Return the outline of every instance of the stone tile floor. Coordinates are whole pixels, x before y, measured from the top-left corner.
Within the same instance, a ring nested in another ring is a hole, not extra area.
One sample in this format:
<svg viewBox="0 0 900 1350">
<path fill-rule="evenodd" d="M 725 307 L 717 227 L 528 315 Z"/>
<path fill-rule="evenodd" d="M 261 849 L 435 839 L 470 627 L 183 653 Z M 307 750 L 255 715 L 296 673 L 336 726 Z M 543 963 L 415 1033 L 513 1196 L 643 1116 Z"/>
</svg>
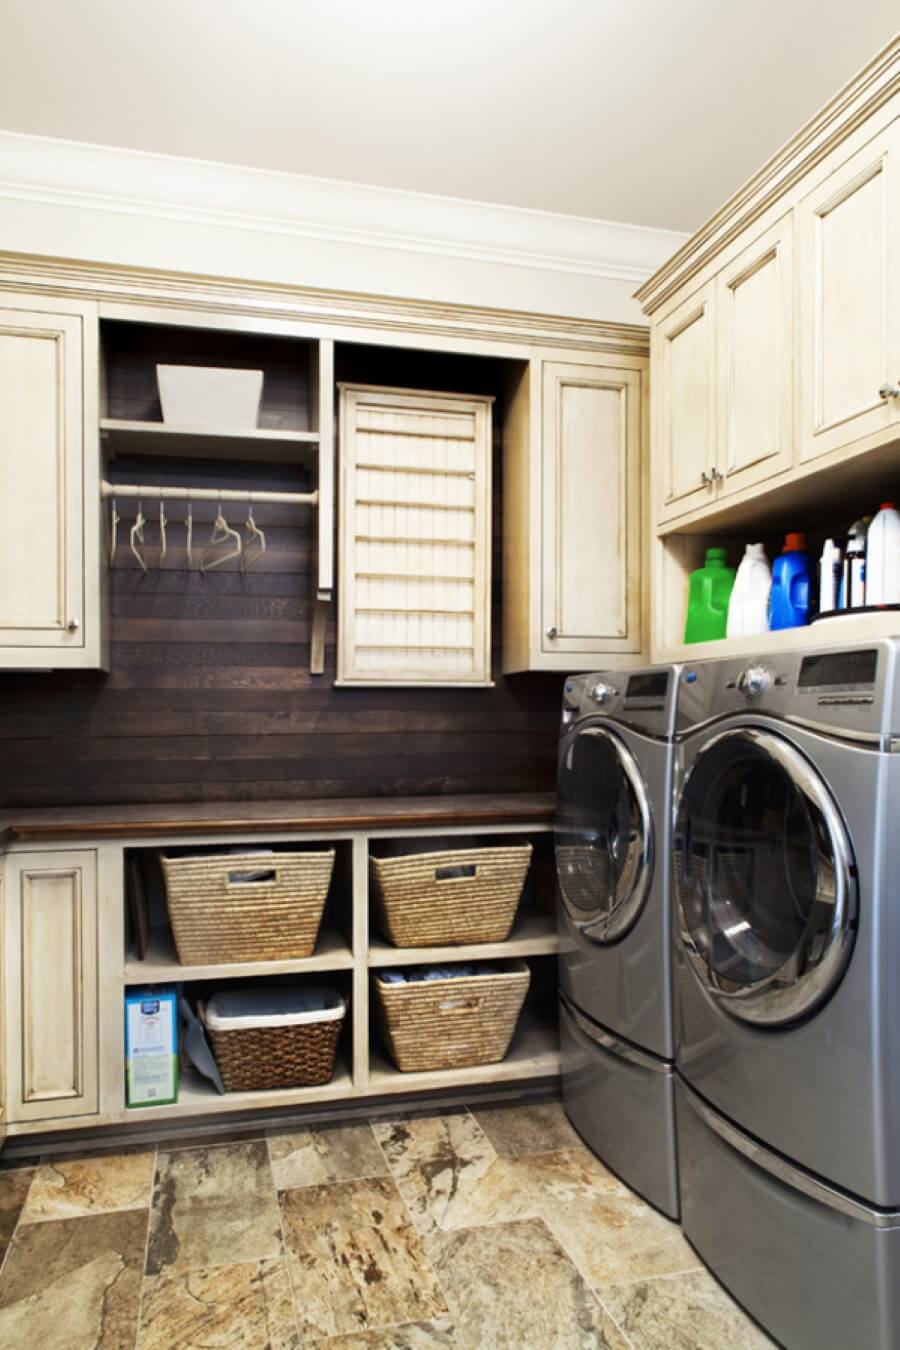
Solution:
<svg viewBox="0 0 900 1350">
<path fill-rule="evenodd" d="M 241 1133 L 238 1138 L 3 1162 L 0 1178 L 0 1345 L 26 1350 L 211 1350 L 245 1346 L 249 1350 L 428 1350 L 432 1347 L 532 1350 L 758 1350 L 771 1345 L 703 1268 L 677 1228 L 637 1198 L 585 1149 L 555 1102 L 528 1106 L 401 1114 L 362 1123 Z"/>
</svg>

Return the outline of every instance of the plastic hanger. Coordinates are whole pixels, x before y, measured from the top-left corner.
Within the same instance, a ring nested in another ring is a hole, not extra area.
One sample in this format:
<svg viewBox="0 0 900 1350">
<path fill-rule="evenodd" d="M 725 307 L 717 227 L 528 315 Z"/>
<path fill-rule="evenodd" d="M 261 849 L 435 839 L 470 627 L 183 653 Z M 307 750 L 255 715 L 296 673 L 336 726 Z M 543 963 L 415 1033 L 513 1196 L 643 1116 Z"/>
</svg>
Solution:
<svg viewBox="0 0 900 1350">
<path fill-rule="evenodd" d="M 200 566 L 201 573 L 212 570 L 235 558 L 242 557 L 242 542 L 239 532 L 229 526 L 224 516 L 220 497 L 217 515 L 212 532 L 202 552 Z M 213 551 L 225 545 L 230 541 L 234 542 L 230 551 L 215 556 L 210 556 Z"/>
<path fill-rule="evenodd" d="M 186 549 L 187 567 L 189 571 L 192 567 L 193 559 L 192 541 L 193 537 L 193 507 L 190 489 L 187 489 L 187 507 L 185 519 L 186 537 Z"/>
<path fill-rule="evenodd" d="M 167 552 L 167 538 L 166 531 L 167 521 L 162 492 L 160 488 L 159 505 L 159 534 L 160 540 L 159 565 L 161 566 L 165 559 Z"/>
<path fill-rule="evenodd" d="M 110 520 L 110 535 L 109 562 L 110 566 L 114 565 L 117 551 L 118 535 L 118 528 L 121 518 L 118 512 L 116 498 L 112 497 L 111 501 Z"/>
<path fill-rule="evenodd" d="M 245 544 L 241 560 L 241 573 L 246 572 L 262 557 L 266 550 L 266 540 L 264 531 L 259 528 L 254 520 L 252 493 L 248 499 L 248 513 L 245 525 L 247 532 L 247 540 Z"/>
<path fill-rule="evenodd" d="M 148 570 L 145 558 L 145 549 L 144 528 L 147 522 L 142 510 L 142 503 L 139 499 L 137 515 L 130 532 L 130 549 L 145 574 Z"/>
</svg>

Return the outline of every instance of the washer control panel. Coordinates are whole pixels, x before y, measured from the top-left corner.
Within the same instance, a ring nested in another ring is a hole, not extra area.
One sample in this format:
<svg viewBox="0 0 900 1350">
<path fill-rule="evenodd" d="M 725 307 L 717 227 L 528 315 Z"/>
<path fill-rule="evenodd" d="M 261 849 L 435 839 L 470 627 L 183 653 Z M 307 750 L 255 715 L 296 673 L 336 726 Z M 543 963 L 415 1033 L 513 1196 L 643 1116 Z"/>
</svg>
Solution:
<svg viewBox="0 0 900 1350">
<path fill-rule="evenodd" d="M 605 682 L 601 681 L 596 683 L 590 688 L 589 693 L 592 700 L 600 706 L 604 706 L 610 703 L 618 693 L 617 687 Z"/>
<path fill-rule="evenodd" d="M 764 666 L 754 665 L 746 668 L 739 673 L 736 683 L 737 689 L 749 700 L 759 696 L 768 688 L 772 680 L 772 675 Z"/>
</svg>

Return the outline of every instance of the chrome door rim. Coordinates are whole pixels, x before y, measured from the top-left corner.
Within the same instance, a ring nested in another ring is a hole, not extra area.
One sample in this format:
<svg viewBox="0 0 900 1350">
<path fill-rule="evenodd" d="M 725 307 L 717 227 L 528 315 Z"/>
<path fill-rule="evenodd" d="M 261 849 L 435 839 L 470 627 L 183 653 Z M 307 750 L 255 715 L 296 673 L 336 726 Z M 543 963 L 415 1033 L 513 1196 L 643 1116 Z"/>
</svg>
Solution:
<svg viewBox="0 0 900 1350">
<path fill-rule="evenodd" d="M 604 945 L 619 940 L 633 927 L 643 909 L 651 886 L 655 857 L 654 827 L 652 810 L 643 779 L 634 756 L 624 741 L 602 725 L 593 724 L 572 729 L 563 754 L 568 755 L 579 736 L 590 735 L 606 741 L 611 747 L 631 789 L 640 817 L 641 848 L 616 888 L 616 893 L 625 892 L 606 912 L 588 917 L 568 899 L 557 861 L 557 875 L 561 899 L 569 918 L 583 936 Z"/>
<path fill-rule="evenodd" d="M 707 752 L 729 740 L 752 744 L 782 768 L 795 788 L 821 813 L 834 864 L 834 901 L 828 940 L 814 966 L 787 982 L 784 978 L 785 968 L 793 963 L 797 951 L 789 955 L 779 968 L 760 979 L 734 990 L 723 989 L 694 942 L 684 912 L 684 895 L 673 867 L 678 936 L 691 967 L 703 991 L 736 1018 L 760 1025 L 781 1025 L 797 1020 L 820 1006 L 840 981 L 852 950 L 858 901 L 852 846 L 844 820 L 828 787 L 809 761 L 786 738 L 757 727 L 739 727 L 723 731 L 705 743 L 694 760 L 681 785 L 673 837 L 673 850 L 679 850 L 683 836 L 683 816 L 686 793 Z"/>
</svg>

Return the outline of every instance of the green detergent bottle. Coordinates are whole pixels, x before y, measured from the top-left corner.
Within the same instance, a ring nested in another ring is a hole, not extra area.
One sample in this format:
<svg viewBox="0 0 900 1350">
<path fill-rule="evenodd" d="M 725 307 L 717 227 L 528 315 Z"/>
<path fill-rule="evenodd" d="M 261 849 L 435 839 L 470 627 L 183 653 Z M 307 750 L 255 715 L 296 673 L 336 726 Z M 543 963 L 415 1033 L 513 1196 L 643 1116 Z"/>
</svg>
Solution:
<svg viewBox="0 0 900 1350">
<path fill-rule="evenodd" d="M 685 630 L 685 644 L 725 638 L 729 601 L 735 580 L 735 569 L 727 565 L 727 551 L 723 548 L 707 548 L 704 565 L 691 573 L 689 581 L 689 597 Z"/>
</svg>

